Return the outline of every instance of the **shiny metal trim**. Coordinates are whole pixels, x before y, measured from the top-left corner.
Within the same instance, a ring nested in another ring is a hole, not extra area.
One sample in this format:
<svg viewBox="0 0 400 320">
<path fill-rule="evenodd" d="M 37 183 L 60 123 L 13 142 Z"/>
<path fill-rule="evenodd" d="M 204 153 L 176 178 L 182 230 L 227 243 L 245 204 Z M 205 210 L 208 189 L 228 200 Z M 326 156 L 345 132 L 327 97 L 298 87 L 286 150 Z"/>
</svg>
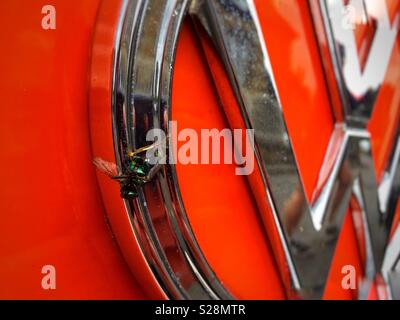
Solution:
<svg viewBox="0 0 400 320">
<path fill-rule="evenodd" d="M 381 273 L 387 284 L 387 290 L 391 299 L 400 300 L 400 264 L 400 224 L 396 230 L 389 244 L 385 255 Z"/>
<path fill-rule="evenodd" d="M 132 24 L 132 22 L 139 13 L 139 8 L 136 3 L 131 2 L 128 0 L 123 0 L 121 4 L 120 13 L 120 18 L 117 27 L 114 44 L 113 57 L 112 91 L 111 102 L 112 125 L 114 145 L 114 153 L 117 165 L 121 165 L 122 161 L 119 152 L 119 146 L 115 143 L 121 129 L 118 126 L 118 121 L 117 112 L 121 109 L 125 109 L 127 101 L 128 81 L 128 73 L 129 69 L 125 67 L 128 65 L 128 58 L 131 51 L 131 45 L 134 29 L 128 30 L 127 26 Z M 124 201 L 125 211 L 129 220 L 134 237 L 140 248 L 142 254 L 150 270 L 154 269 L 150 264 L 144 253 L 144 248 L 140 240 L 141 230 L 140 224 L 136 216 L 132 215 L 127 209 L 126 201 Z M 128 10 L 132 13 L 127 14 Z"/>
<path fill-rule="evenodd" d="M 127 153 L 147 145 L 146 133 L 155 127 L 169 132 L 168 122 L 171 110 L 171 81 L 176 43 L 182 21 L 188 10 L 198 25 L 203 27 L 213 42 L 224 64 L 239 103 L 240 109 L 247 128 L 255 130 L 255 154 L 264 184 L 264 197 L 256 200 L 272 207 L 276 229 L 281 241 L 280 245 L 288 264 L 280 267 L 281 272 L 290 274 L 291 283 L 285 283 L 289 297 L 316 298 L 322 297 L 342 223 L 352 195 L 356 196 L 361 204 L 367 236 L 367 263 L 368 277 L 373 277 L 381 265 L 389 231 L 390 209 L 387 201 L 380 206 L 371 152 L 370 135 L 364 128 L 370 112 L 349 121 L 347 109 L 343 122 L 338 120 L 320 175 L 318 186 L 309 204 L 307 199 L 286 125 L 266 45 L 264 41 L 253 0 L 170 0 L 161 2 L 154 0 L 131 0 L 128 5 L 116 58 L 114 81 L 113 114 L 114 141 L 117 164 L 121 166 Z M 216 298 L 228 299 L 233 298 L 216 277 L 202 254 L 191 229 L 180 194 L 174 165 L 165 165 L 155 179 L 140 189 L 138 199 L 125 201 L 126 209 L 132 219 L 133 228 L 146 260 L 170 298 Z M 398 170 L 398 153 L 394 151 L 393 162 L 389 167 L 389 177 L 393 177 L 392 169 Z M 397 179 L 393 178 L 391 184 L 394 198 L 398 197 Z M 332 167 L 328 160 L 332 157 L 336 160 Z M 260 212 L 263 219 L 270 212 Z"/>
<path fill-rule="evenodd" d="M 278 233 L 284 236 L 282 243 L 283 249 L 288 260 L 288 268 L 292 281 L 291 286 L 298 290 L 297 294 L 304 298 L 321 298 L 324 290 L 339 234 L 355 185 L 359 185 L 368 237 L 368 276 L 373 277 L 380 268 L 388 235 L 388 229 L 384 217 L 379 210 L 379 201 L 371 151 L 370 136 L 363 126 L 353 125 L 353 122 L 337 123 L 320 175 L 318 186 L 310 204 L 307 199 L 286 125 L 266 46 L 261 34 L 253 1 L 234 1 L 220 0 L 214 1 L 198 0 L 191 8 L 191 12 L 212 40 L 225 66 L 247 127 L 255 130 L 256 157 L 265 186 L 265 197 L 256 201 L 267 201 L 272 207 Z M 336 159 L 333 167 L 328 166 L 331 158 Z M 291 288 L 286 284 L 288 293 L 291 294 Z"/>
<path fill-rule="evenodd" d="M 400 14 L 396 15 L 391 26 L 385 1 L 367 0 L 350 0 L 347 6 L 342 0 L 320 0 L 318 1 L 326 31 L 326 34 L 334 68 L 337 83 L 342 101 L 342 104 L 344 120 L 348 125 L 365 127 L 372 114 L 378 93 L 384 79 L 385 73 L 389 64 L 392 50 L 395 44 L 398 32 L 399 32 Z M 364 15 L 373 15 L 377 25 L 376 32 L 371 45 L 366 64 L 363 68 L 358 61 L 356 45 L 354 37 L 354 32 L 350 26 L 346 26 L 345 8 L 351 7 L 356 8 L 361 6 L 365 10 Z M 358 3 L 362 1 L 361 5 Z"/>
<path fill-rule="evenodd" d="M 166 1 L 146 0 L 128 1 L 115 59 L 113 89 L 114 94 L 112 104 L 115 156 L 118 164 L 121 168 L 127 153 L 147 145 L 146 133 L 153 128 L 160 128 L 169 131 L 167 126 L 171 110 L 171 84 L 177 37 L 189 4 L 188 0 L 170 0 Z M 163 289 L 170 298 L 181 299 L 232 299 L 231 294 L 224 288 L 207 263 L 197 243 L 189 224 L 180 194 L 174 166 L 166 164 L 153 180 L 138 190 L 139 196 L 134 200 L 125 200 L 126 209 L 131 219 L 132 227 L 140 245 L 144 256 Z"/>
<path fill-rule="evenodd" d="M 267 142 L 271 122 L 267 122 L 270 116 L 265 116 L 265 112 L 271 112 L 271 115 L 276 117 L 276 125 L 272 125 L 273 130 L 278 126 L 282 124 L 279 120 L 281 113 L 279 98 L 276 93 L 276 85 L 272 75 L 272 68 L 261 31 L 253 1 L 241 0 L 230 1 L 226 0 L 209 1 L 205 0 L 195 0 L 189 11 L 196 21 L 206 31 L 213 42 L 229 76 L 232 87 L 235 92 L 247 128 L 255 130 L 256 141 L 255 156 L 260 169 L 263 170 L 260 149 L 260 141 Z M 271 208 L 278 234 L 281 241 L 281 249 L 285 254 L 287 266 L 278 265 L 283 273 L 289 272 L 291 276 L 291 285 L 300 291 L 300 282 L 295 271 L 295 267 L 290 255 L 290 251 L 285 240 L 284 230 L 280 226 L 281 222 L 276 207 L 272 205 Z M 271 106 L 272 112 L 265 108 L 262 114 L 253 114 L 249 118 L 248 111 L 244 106 L 245 102 L 243 96 L 247 98 L 250 104 L 254 101 L 262 101 Z M 269 206 L 272 202 L 272 196 L 264 173 L 262 177 L 265 187 L 265 197 L 258 201 L 267 201 Z M 270 140 L 275 148 L 279 148 L 280 141 Z M 254 118 L 259 122 L 255 125 L 250 122 L 250 118 Z M 264 218 L 263 214 L 269 214 L 269 212 L 260 214 Z"/>
<path fill-rule="evenodd" d="M 378 190 L 382 212 L 389 212 L 394 213 L 399 199 L 395 197 L 398 196 L 400 192 L 400 124 L 398 130 L 395 140 L 395 146 L 390 157 L 387 167 L 385 171 Z"/>
<path fill-rule="evenodd" d="M 380 69 L 374 76 L 374 84 L 364 83 L 369 88 L 360 96 L 356 96 L 349 87 L 349 81 L 346 77 L 344 69 L 348 59 L 350 49 L 343 43 L 337 34 L 341 32 L 354 32 L 350 30 L 343 30 L 342 22 L 338 20 L 340 6 L 344 5 L 341 0 L 326 1 L 322 0 L 315 2 L 311 0 L 309 2 L 312 9 L 315 25 L 319 25 L 319 18 L 324 23 L 325 31 L 317 30 L 317 35 L 320 45 L 323 62 L 326 73 L 334 71 L 337 83 L 333 85 L 326 79 L 331 92 L 338 90 L 342 101 L 339 108 L 332 103 L 332 110 L 338 123 L 343 123 L 349 127 L 360 128 L 366 132 L 366 128 L 373 111 L 375 104 L 383 79 L 384 73 L 388 67 L 393 41 L 388 41 L 388 32 L 396 35 L 398 31 L 400 15 L 396 15 L 391 27 L 385 7 L 381 16 L 377 17 L 377 31 L 381 35 L 374 37 L 373 42 L 375 53 L 379 50 L 389 50 L 384 54 L 379 55 L 379 59 L 375 56 L 376 60 L 384 65 L 379 65 Z M 366 250 L 367 256 L 365 269 L 368 279 L 364 282 L 371 283 L 377 273 L 382 272 L 380 268 L 383 258 L 382 253 L 376 258 L 377 249 L 384 251 L 386 247 L 383 242 L 383 238 L 388 238 L 400 193 L 400 124 L 394 140 L 394 147 L 382 180 L 376 190 L 378 209 L 374 210 L 367 216 L 365 205 L 369 205 L 371 198 L 362 194 L 360 189 L 356 184 L 353 188 L 353 192 L 360 205 L 364 219 L 364 232 L 366 243 Z M 374 173 L 374 167 L 372 163 L 372 153 L 368 160 L 371 164 L 364 169 L 368 176 L 367 184 L 372 190 L 377 182 L 371 184 Z M 371 2 L 363 0 L 363 7 L 366 15 L 371 8 Z M 378 231 L 379 237 L 377 241 L 381 245 L 374 248 L 371 239 L 375 238 Z M 324 48 L 326 44 L 330 52 L 330 57 L 324 56 Z M 366 58 L 370 65 L 374 62 L 372 57 Z M 379 41 L 384 42 L 387 48 L 382 49 L 383 43 L 379 46 Z M 391 279 L 398 278 L 393 270 Z M 375 223 L 371 224 L 371 220 L 379 223 L 378 230 Z M 356 5 L 356 1 L 350 1 L 349 5 Z M 384 276 L 385 280 L 389 280 L 389 276 Z M 372 149 L 369 144 L 368 149 Z M 361 182 L 357 178 L 357 183 Z M 349 67 L 357 67 L 353 65 Z"/>
</svg>

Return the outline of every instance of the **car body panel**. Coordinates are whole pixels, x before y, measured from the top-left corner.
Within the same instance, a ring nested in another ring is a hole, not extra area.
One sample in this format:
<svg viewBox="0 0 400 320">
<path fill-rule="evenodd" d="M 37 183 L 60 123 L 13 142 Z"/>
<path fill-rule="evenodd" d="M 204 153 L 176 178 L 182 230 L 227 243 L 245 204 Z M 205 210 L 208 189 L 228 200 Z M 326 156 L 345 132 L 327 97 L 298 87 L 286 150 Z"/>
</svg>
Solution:
<svg viewBox="0 0 400 320">
<path fill-rule="evenodd" d="M 94 168 L 92 161 L 95 156 L 114 162 L 113 133 L 111 107 L 114 60 L 124 2 L 120 0 L 55 0 L 51 3 L 57 10 L 57 30 L 42 30 L 41 25 L 43 2 L 38 0 L 1 1 L 0 8 L 0 87 L 2 106 L 0 110 L 0 176 L 3 184 L 0 205 L 0 299 L 163 299 L 167 298 L 145 259 L 132 227 L 134 217 L 129 216 L 120 197 L 118 184 Z M 279 262 L 257 216 L 257 207 L 246 178 L 235 176 L 233 165 L 177 165 L 178 180 L 190 223 L 201 249 L 216 275 L 234 296 L 241 299 L 287 299 L 278 266 Z M 308 198 L 312 196 L 334 125 L 331 107 L 333 93 L 328 85 L 310 6 L 303 0 L 256 0 L 255 4 L 271 62 L 286 121 Z M 221 66 L 203 36 L 188 17 L 184 22 L 178 42 L 172 92 L 173 117 L 181 128 L 219 128 L 230 127 L 222 105 L 235 108 L 237 104 Z M 369 127 L 377 176 L 380 181 L 389 158 L 400 117 L 400 36 L 398 36 L 387 73 Z M 342 289 L 342 265 L 354 265 L 359 276 L 363 275 L 364 252 L 357 243 L 357 231 L 360 227 L 348 211 L 341 231 L 324 296 L 325 299 L 356 299 L 358 291 Z M 57 290 L 44 290 L 41 285 L 44 265 L 54 265 L 57 271 Z M 388 1 L 392 16 L 399 7 L 399 1 Z M 398 205 L 393 231 L 399 222 L 400 209 Z M 368 36 L 364 29 L 359 37 Z"/>
</svg>

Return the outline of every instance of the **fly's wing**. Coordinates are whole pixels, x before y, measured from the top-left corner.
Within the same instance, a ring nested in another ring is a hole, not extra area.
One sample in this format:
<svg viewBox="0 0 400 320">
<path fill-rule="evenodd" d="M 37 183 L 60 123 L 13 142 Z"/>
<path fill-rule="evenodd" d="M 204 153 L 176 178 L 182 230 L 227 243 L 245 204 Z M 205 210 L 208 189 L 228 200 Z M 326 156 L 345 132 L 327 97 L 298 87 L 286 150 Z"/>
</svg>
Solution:
<svg viewBox="0 0 400 320">
<path fill-rule="evenodd" d="M 93 159 L 93 163 L 101 172 L 105 174 L 111 178 L 117 178 L 119 177 L 121 172 L 117 165 L 114 163 L 103 160 L 102 158 L 97 157 Z"/>
</svg>

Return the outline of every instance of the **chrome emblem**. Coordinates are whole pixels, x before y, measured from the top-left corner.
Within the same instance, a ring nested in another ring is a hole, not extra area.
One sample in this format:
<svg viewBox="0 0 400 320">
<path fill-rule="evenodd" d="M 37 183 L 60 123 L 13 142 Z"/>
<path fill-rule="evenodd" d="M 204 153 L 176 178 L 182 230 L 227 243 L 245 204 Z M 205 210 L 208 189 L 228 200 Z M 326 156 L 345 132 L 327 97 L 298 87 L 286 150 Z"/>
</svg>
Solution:
<svg viewBox="0 0 400 320">
<path fill-rule="evenodd" d="M 337 78 L 343 100 L 343 109 L 347 122 L 352 120 L 357 121 L 367 122 L 371 116 L 375 102 L 377 94 L 384 79 L 399 31 L 400 13 L 397 12 L 392 23 L 390 19 L 386 2 L 381 0 L 352 0 L 345 6 L 343 1 L 320 1 L 322 8 L 325 12 L 324 16 L 326 28 L 331 37 L 331 46 L 334 62 L 337 68 Z M 376 32 L 372 38 L 365 48 L 358 49 L 354 29 L 358 24 L 368 26 Z M 361 63 L 358 52 L 362 49 L 367 52 L 365 62 Z M 347 21 L 344 15 L 348 14 Z M 346 9 L 351 11 L 346 13 Z"/>
<path fill-rule="evenodd" d="M 355 197 L 360 205 L 365 228 L 367 260 L 366 273 L 369 280 L 381 272 L 389 284 L 399 278 L 395 270 L 399 257 L 400 227 L 388 247 L 389 231 L 400 189 L 400 150 L 399 129 L 385 179 L 379 187 L 377 183 L 371 153 L 370 133 L 365 129 L 372 112 L 398 30 L 399 15 L 391 25 L 386 14 L 376 16 L 378 28 L 365 68 L 361 68 L 355 56 L 352 30 L 341 30 L 342 21 L 338 16 L 343 4 L 342 0 L 320 1 L 318 9 L 322 15 L 329 38 L 332 56 L 342 100 L 340 109 L 334 108 L 336 122 L 318 184 L 310 204 L 307 200 L 282 110 L 266 45 L 264 41 L 253 0 L 139 0 L 125 2 L 123 19 L 116 45 L 113 108 L 114 141 L 117 165 L 124 163 L 129 150 L 140 149 L 147 144 L 146 133 L 153 128 L 161 128 L 169 134 L 168 122 L 171 111 L 171 81 L 177 37 L 184 17 L 189 14 L 199 27 L 203 28 L 212 41 L 227 71 L 247 127 L 255 131 L 255 150 L 262 190 L 254 190 L 264 223 L 274 234 L 269 235 L 289 298 L 322 298 L 338 238 L 351 198 Z M 175 298 L 233 298 L 218 280 L 202 254 L 193 234 L 181 199 L 174 166 L 166 164 L 146 186 L 137 188 L 137 198 L 124 200 L 131 222 L 146 259 L 168 295 Z M 368 14 L 375 14 L 371 6 L 375 1 L 366 1 Z"/>
</svg>

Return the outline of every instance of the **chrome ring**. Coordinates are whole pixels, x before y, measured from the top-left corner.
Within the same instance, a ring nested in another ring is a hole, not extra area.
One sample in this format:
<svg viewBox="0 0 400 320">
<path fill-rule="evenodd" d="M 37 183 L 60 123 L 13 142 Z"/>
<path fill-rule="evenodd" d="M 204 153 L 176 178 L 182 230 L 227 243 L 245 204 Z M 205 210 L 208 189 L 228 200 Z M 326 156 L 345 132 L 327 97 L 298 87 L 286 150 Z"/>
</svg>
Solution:
<svg viewBox="0 0 400 320">
<path fill-rule="evenodd" d="M 261 195 L 256 201 L 270 206 L 273 212 L 260 212 L 265 224 L 270 224 L 277 236 L 271 242 L 276 256 L 286 260 L 277 264 L 289 297 L 322 298 L 339 234 L 351 197 L 355 196 L 360 204 L 365 227 L 367 254 L 366 268 L 367 277 L 372 278 L 380 272 L 392 217 L 393 204 L 399 193 L 399 151 L 395 149 L 388 171 L 389 197 L 384 199 L 379 194 L 371 152 L 370 135 L 366 129 L 366 124 L 372 111 L 373 103 L 357 119 L 359 108 L 352 112 L 343 105 L 340 114 L 335 114 L 336 125 L 325 161 L 329 158 L 336 159 L 331 169 L 328 164 L 321 169 L 318 187 L 311 201 L 307 199 L 282 109 L 269 57 L 256 16 L 254 4 L 251 0 L 170 0 L 166 1 L 148 0 L 129 0 L 127 4 L 115 57 L 112 107 L 115 153 L 118 164 L 121 168 L 129 152 L 147 146 L 146 133 L 152 129 L 160 129 L 169 134 L 168 122 L 171 116 L 171 84 L 177 39 L 183 19 L 188 11 L 207 32 L 219 53 L 235 93 L 246 126 L 255 130 L 255 152 L 263 185 Z M 126 209 L 131 218 L 133 228 L 147 262 L 169 297 L 181 299 L 229 299 L 233 297 L 217 278 L 200 250 L 190 226 L 181 197 L 174 165 L 165 165 L 155 178 L 138 189 L 138 197 L 134 200 L 125 200 Z M 321 6 L 321 14 L 328 20 L 327 7 Z M 291 224 L 289 215 L 297 217 Z"/>
<path fill-rule="evenodd" d="M 163 129 L 168 134 L 168 121 L 171 116 L 171 85 L 177 38 L 185 15 L 188 9 L 189 0 L 160 1 L 154 0 L 126 1 L 126 10 L 124 15 L 121 33 L 117 44 L 114 64 L 113 95 L 112 107 L 115 153 L 117 164 L 121 167 L 126 159 L 127 150 L 134 150 L 146 146 L 146 133 L 153 128 Z M 138 198 L 133 200 L 125 200 L 126 209 L 130 216 L 135 233 L 145 258 L 168 297 L 178 299 L 233 299 L 214 274 L 200 250 L 190 226 L 180 194 L 174 165 L 165 165 L 154 179 L 138 190 Z"/>
</svg>

